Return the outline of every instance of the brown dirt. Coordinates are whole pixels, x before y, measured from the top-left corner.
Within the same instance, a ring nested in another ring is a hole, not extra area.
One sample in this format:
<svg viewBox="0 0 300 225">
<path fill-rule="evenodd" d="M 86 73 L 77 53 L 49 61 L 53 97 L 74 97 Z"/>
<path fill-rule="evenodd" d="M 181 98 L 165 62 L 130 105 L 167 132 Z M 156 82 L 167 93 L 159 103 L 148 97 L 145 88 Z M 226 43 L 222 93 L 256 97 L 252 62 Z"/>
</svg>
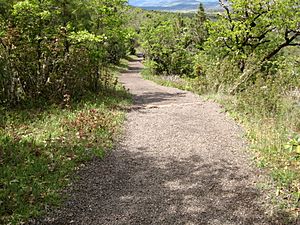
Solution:
<svg viewBox="0 0 300 225">
<path fill-rule="evenodd" d="M 103 159 L 95 159 L 85 168 L 79 172 L 80 179 L 73 184 L 68 191 L 69 198 L 65 205 L 36 224 L 93 224 L 97 225 L 108 224 L 186 224 L 220 225 L 243 224 L 273 224 L 265 213 L 264 196 L 256 186 L 260 173 L 251 167 L 251 160 L 245 149 L 245 144 L 242 138 L 242 129 L 221 110 L 220 106 L 212 102 L 204 101 L 199 97 L 191 93 L 173 88 L 160 86 L 150 81 L 143 80 L 140 75 L 141 64 L 138 60 L 130 63 L 129 71 L 123 74 L 120 79 L 133 95 L 135 102 L 131 111 L 127 115 L 125 133 L 117 148 L 111 152 Z"/>
</svg>

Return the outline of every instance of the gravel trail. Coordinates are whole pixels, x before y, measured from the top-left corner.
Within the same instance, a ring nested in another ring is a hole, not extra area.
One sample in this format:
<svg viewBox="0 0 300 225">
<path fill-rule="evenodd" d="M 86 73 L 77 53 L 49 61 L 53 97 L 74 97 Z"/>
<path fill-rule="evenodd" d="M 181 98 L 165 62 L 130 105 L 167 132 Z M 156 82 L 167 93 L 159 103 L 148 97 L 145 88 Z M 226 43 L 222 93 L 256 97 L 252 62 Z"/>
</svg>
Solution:
<svg viewBox="0 0 300 225">
<path fill-rule="evenodd" d="M 242 130 L 229 118 L 222 111 L 217 104 L 203 100 L 192 93 L 172 88 L 160 86 L 150 81 L 143 80 L 139 73 L 142 66 L 139 60 L 130 62 L 129 72 L 123 73 L 120 79 L 133 95 L 135 102 L 132 110 L 128 112 L 124 136 L 115 150 L 111 152 L 102 160 L 96 159 L 80 172 L 80 180 L 71 186 L 69 199 L 64 206 L 40 224 L 78 224 L 82 225 L 127 224 L 145 225 L 152 224 L 219 225 L 248 224 L 275 224 L 269 222 L 264 210 L 263 195 L 256 187 L 259 173 L 250 166 L 251 161 L 245 150 L 245 144 L 242 138 Z"/>
</svg>

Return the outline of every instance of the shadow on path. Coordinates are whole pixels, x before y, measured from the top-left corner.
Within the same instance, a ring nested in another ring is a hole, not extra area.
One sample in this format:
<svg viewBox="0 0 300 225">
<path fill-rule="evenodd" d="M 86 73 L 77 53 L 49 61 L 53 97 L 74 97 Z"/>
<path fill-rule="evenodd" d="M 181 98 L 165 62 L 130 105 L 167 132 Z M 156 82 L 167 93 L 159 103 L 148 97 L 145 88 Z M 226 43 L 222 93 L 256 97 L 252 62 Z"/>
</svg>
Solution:
<svg viewBox="0 0 300 225">
<path fill-rule="evenodd" d="M 186 97 L 186 93 L 183 91 L 178 90 L 178 91 L 174 93 L 170 93 L 163 91 L 155 91 L 146 85 L 145 89 L 142 88 L 144 87 L 140 87 L 140 92 L 136 93 L 132 93 L 135 105 L 141 105 L 155 103 L 160 103 L 172 101 L 172 102 L 180 100 L 182 98 Z M 123 74 L 126 74 L 127 77 L 131 75 L 133 79 L 142 80 L 142 79 L 139 74 L 142 70 L 142 63 L 141 65 L 142 58 L 135 59 L 131 58 L 128 59 L 131 63 L 128 68 L 128 70 L 124 71 Z"/>
<path fill-rule="evenodd" d="M 174 93 L 156 92 L 145 92 L 147 93 L 133 95 L 133 98 L 136 105 L 144 104 L 159 103 L 166 103 L 170 101 L 175 99 L 177 100 L 181 98 L 183 98 L 187 95 L 184 93 Z"/>
<path fill-rule="evenodd" d="M 243 186 L 225 187 L 223 182 L 224 180 L 240 181 L 248 177 L 239 175 L 237 167 L 226 161 L 221 161 L 213 164 L 205 163 L 198 155 L 178 161 L 170 159 L 163 159 L 167 163 L 160 166 L 156 159 L 146 156 L 141 152 L 134 153 L 122 150 L 116 150 L 108 155 L 104 160 L 95 159 L 89 166 L 80 172 L 81 179 L 76 183 L 76 189 L 71 190 L 72 195 L 62 210 L 58 213 L 56 218 L 48 219 L 34 224 L 51 224 L 55 225 L 72 224 L 170 224 L 218 224 L 222 225 L 229 224 L 284 224 L 280 222 L 270 222 L 265 219 L 264 211 L 256 201 L 259 196 L 257 189 Z M 147 150 L 141 146 L 140 151 Z"/>
<path fill-rule="evenodd" d="M 70 224 L 83 225 L 127 224 L 134 225 L 162 224 L 217 225 L 277 225 L 288 224 L 278 220 L 276 215 L 270 218 L 266 215 L 262 195 L 253 182 L 257 178 L 251 169 L 247 167 L 248 160 L 243 160 L 243 152 L 236 149 L 240 147 L 234 124 L 226 121 L 225 116 L 215 112 L 217 107 L 208 103 L 206 106 L 172 107 L 167 109 L 149 110 L 143 113 L 137 112 L 129 114 L 127 131 L 124 139 L 115 150 L 107 154 L 103 160 L 96 159 L 78 173 L 80 180 L 75 182 L 66 192 L 70 195 L 65 205 L 41 221 L 35 221 L 31 224 L 62 225 Z M 151 103 L 184 103 L 188 101 L 199 101 L 198 97 L 173 88 L 165 88 L 143 80 L 136 71 L 140 71 L 141 65 L 138 60 L 132 63 L 128 73 L 122 78 L 126 87 L 130 88 L 135 100 L 135 105 Z M 232 152 L 234 148 L 238 154 Z"/>
</svg>

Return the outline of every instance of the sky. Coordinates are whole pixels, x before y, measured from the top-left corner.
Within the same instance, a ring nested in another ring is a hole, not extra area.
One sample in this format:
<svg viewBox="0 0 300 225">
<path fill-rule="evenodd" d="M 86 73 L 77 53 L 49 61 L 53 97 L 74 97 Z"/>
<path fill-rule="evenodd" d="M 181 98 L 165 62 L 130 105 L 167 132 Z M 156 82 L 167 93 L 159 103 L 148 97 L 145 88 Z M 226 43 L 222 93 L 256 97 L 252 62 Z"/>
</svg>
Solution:
<svg viewBox="0 0 300 225">
<path fill-rule="evenodd" d="M 135 6 L 170 6 L 175 5 L 179 3 L 194 3 L 196 4 L 200 2 L 218 2 L 218 0 L 129 0 L 129 4 Z"/>
</svg>

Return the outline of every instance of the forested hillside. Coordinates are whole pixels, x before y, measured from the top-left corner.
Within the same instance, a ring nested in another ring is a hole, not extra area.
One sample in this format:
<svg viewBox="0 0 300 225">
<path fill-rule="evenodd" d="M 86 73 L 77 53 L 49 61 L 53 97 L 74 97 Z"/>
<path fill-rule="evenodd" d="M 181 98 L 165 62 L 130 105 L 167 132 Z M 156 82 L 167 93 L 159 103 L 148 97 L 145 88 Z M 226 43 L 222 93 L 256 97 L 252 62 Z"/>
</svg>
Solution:
<svg viewBox="0 0 300 225">
<path fill-rule="evenodd" d="M 191 0 L 187 1 L 181 0 L 135 0 L 129 0 L 129 4 L 135 6 L 140 7 L 144 9 L 151 10 L 175 11 L 195 11 L 200 3 L 200 2 L 204 5 L 206 9 L 213 10 L 220 9 L 220 6 L 218 0 Z"/>
<path fill-rule="evenodd" d="M 62 201 L 61 190 L 69 184 L 74 171 L 84 166 L 86 161 L 96 156 L 102 157 L 106 149 L 111 149 L 124 119 L 123 109 L 130 103 L 130 97 L 125 89 L 118 82 L 118 70 L 126 67 L 126 58 L 131 54 L 142 52 L 144 56 L 144 77 L 166 85 L 188 90 L 217 101 L 245 128 L 249 144 L 254 153 L 256 163 L 269 175 L 275 202 L 296 218 L 300 211 L 300 56 L 300 2 L 296 0 L 239 0 L 219 1 L 222 12 L 212 18 L 206 13 L 201 3 L 196 14 L 188 14 L 148 11 L 129 6 L 127 0 L 0 0 L 0 215 L 0 224 L 21 224 L 41 215 L 51 207 L 56 206 Z"/>
</svg>

